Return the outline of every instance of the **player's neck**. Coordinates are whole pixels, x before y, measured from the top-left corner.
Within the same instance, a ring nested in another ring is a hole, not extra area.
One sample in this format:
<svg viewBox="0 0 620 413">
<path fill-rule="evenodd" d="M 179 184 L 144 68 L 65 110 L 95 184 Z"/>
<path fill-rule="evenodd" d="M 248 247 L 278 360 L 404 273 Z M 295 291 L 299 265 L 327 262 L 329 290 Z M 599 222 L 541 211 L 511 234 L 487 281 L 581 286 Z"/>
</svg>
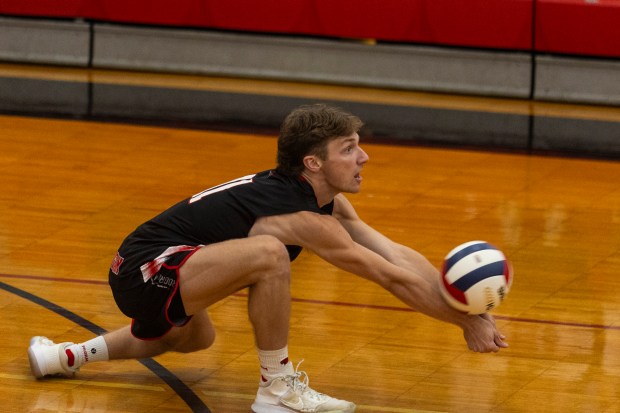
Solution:
<svg viewBox="0 0 620 413">
<path fill-rule="evenodd" d="M 334 197 L 338 194 L 326 181 L 316 174 L 311 174 L 306 171 L 302 172 L 302 176 L 311 186 L 314 192 L 319 207 L 323 207 L 324 205 L 328 204 L 333 201 Z"/>
</svg>

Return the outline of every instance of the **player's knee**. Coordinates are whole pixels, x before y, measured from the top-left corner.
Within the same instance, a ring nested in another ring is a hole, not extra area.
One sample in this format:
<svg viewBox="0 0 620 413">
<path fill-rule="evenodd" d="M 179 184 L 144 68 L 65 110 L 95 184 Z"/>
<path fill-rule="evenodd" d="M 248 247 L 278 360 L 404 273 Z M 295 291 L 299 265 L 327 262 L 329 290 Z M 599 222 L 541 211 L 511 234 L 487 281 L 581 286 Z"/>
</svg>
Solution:
<svg viewBox="0 0 620 413">
<path fill-rule="evenodd" d="M 284 275 L 288 275 L 290 265 L 290 261 L 287 249 L 283 243 L 275 237 L 266 235 L 260 237 L 257 241 L 260 246 L 260 251 L 259 255 L 263 265 L 268 272 L 279 273 Z"/>
</svg>

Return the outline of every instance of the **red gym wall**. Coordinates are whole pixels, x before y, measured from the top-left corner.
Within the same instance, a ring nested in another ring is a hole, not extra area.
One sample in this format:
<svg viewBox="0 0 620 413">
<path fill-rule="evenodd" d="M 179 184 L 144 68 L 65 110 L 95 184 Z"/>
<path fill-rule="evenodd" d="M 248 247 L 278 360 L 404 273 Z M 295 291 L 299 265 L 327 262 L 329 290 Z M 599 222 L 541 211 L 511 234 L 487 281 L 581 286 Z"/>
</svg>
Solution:
<svg viewBox="0 0 620 413">
<path fill-rule="evenodd" d="M 620 1 L 613 0 L 433 0 L 263 0 L 259 2 L 248 0 L 179 0 L 172 2 L 168 0 L 76 0 L 37 1 L 4 0 L 0 4 L 0 13 L 5 15 L 62 18 L 83 18 L 101 21 L 184 27 L 197 27 L 241 31 L 353 38 L 365 38 L 389 41 L 456 46 L 620 58 Z"/>
</svg>

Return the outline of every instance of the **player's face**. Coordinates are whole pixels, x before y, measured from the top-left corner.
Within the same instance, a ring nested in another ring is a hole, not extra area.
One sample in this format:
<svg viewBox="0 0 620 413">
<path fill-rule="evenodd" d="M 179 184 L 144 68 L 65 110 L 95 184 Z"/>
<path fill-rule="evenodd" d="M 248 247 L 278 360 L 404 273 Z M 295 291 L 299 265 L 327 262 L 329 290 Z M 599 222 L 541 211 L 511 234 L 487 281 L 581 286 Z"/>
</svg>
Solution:
<svg viewBox="0 0 620 413">
<path fill-rule="evenodd" d="M 369 159 L 368 155 L 359 145 L 359 135 L 355 133 L 349 136 L 337 138 L 329 142 L 327 148 L 327 159 L 324 161 L 322 169 L 327 182 L 331 186 L 338 192 L 359 193 L 362 180 L 361 171 L 364 165 Z"/>
</svg>

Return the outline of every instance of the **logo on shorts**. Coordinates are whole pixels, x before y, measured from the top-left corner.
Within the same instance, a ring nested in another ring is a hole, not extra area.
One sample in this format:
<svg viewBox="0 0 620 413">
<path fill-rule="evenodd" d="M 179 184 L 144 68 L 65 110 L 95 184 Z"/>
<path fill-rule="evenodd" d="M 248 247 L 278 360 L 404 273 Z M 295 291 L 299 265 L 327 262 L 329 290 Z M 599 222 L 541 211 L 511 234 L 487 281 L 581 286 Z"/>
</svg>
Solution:
<svg viewBox="0 0 620 413">
<path fill-rule="evenodd" d="M 110 268 L 112 272 L 116 275 L 120 274 L 119 273 L 120 267 L 124 260 L 124 258 L 120 256 L 121 255 L 117 252 L 111 264 Z"/>
<path fill-rule="evenodd" d="M 150 278 L 151 283 L 156 286 L 160 288 L 164 288 L 167 289 L 174 286 L 175 284 L 175 279 L 170 277 L 165 276 L 159 273 Z"/>
</svg>

